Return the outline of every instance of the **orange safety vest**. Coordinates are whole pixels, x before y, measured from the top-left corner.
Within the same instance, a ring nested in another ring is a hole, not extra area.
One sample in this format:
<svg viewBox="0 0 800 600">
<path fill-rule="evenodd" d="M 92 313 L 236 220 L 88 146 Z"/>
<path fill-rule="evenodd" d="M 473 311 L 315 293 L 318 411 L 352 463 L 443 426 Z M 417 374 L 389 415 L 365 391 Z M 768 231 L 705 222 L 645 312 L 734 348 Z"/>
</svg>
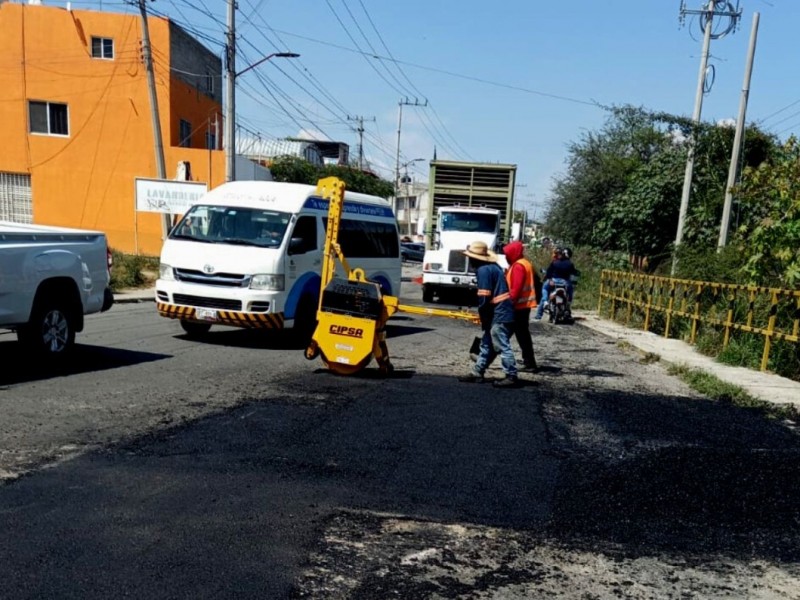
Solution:
<svg viewBox="0 0 800 600">
<path fill-rule="evenodd" d="M 511 287 L 511 272 L 515 264 L 520 264 L 525 269 L 525 277 L 520 295 L 514 304 L 514 309 L 519 310 L 529 308 L 537 308 L 537 303 L 535 294 L 534 277 L 534 268 L 530 261 L 525 258 L 521 258 L 510 266 L 506 273 L 506 279 L 510 290 Z"/>
</svg>

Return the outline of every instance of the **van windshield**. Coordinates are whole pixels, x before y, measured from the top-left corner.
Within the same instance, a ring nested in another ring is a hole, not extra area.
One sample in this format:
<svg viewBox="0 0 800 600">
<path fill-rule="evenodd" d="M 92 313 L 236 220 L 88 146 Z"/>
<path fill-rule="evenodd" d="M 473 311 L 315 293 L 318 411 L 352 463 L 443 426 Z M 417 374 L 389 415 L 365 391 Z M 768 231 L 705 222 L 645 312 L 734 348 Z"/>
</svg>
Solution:
<svg viewBox="0 0 800 600">
<path fill-rule="evenodd" d="M 169 238 L 211 243 L 223 243 L 275 248 L 280 247 L 292 215 L 287 213 L 250 208 L 205 205 L 194 205 L 171 231 Z"/>
<path fill-rule="evenodd" d="M 483 233 L 494 233 L 497 229 L 497 214 L 465 213 L 453 212 L 442 215 L 442 231 L 478 232 Z"/>
</svg>

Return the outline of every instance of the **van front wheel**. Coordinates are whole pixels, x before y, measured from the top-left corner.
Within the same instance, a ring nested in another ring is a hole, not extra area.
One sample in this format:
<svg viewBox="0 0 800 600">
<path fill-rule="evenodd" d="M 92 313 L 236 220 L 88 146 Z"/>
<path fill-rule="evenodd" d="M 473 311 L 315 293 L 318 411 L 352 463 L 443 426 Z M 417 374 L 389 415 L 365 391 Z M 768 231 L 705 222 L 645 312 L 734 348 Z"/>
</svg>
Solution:
<svg viewBox="0 0 800 600">
<path fill-rule="evenodd" d="M 294 320 L 294 331 L 297 339 L 305 345 L 310 342 L 317 326 L 317 302 L 312 296 L 303 296 L 298 303 Z"/>
<path fill-rule="evenodd" d="M 201 338 L 209 332 L 211 328 L 211 324 L 207 323 L 201 323 L 185 320 L 181 320 L 180 325 L 189 338 L 196 339 Z"/>
</svg>

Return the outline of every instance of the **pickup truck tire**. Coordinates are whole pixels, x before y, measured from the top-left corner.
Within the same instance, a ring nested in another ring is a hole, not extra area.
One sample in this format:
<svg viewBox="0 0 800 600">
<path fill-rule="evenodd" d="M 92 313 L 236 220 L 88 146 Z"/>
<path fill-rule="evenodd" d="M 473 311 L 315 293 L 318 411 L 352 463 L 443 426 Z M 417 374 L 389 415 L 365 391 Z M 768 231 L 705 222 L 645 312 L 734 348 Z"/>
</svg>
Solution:
<svg viewBox="0 0 800 600">
<path fill-rule="evenodd" d="M 77 323 L 76 312 L 69 306 L 50 297 L 38 298 L 34 306 L 28 323 L 17 331 L 19 341 L 29 349 L 38 354 L 53 359 L 64 356 L 70 351 L 74 344 Z"/>
<path fill-rule="evenodd" d="M 189 338 L 198 339 L 206 335 L 210 330 L 212 325 L 209 323 L 201 323 L 185 320 L 181 320 L 180 325 Z"/>
<path fill-rule="evenodd" d="M 433 303 L 434 299 L 434 290 L 432 286 L 425 284 L 424 283 L 422 293 L 422 299 L 424 303 Z"/>
</svg>

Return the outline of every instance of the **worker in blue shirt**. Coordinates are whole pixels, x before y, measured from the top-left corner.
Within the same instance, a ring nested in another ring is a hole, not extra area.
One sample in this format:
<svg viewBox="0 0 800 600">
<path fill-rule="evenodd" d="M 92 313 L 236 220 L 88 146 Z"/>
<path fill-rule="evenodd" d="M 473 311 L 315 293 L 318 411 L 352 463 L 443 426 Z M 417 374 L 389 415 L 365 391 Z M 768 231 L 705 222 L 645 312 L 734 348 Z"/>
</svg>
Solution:
<svg viewBox="0 0 800 600">
<path fill-rule="evenodd" d="M 497 255 L 490 251 L 485 242 L 472 242 L 464 253 L 477 267 L 476 273 L 478 292 L 478 311 L 483 332 L 480 347 L 480 352 L 471 373 L 458 379 L 463 382 L 480 383 L 485 382 L 484 373 L 499 354 L 505 378 L 492 384 L 497 387 L 515 387 L 519 385 L 516 361 L 510 342 L 514 329 L 514 309 L 503 270 L 497 264 Z"/>
</svg>

